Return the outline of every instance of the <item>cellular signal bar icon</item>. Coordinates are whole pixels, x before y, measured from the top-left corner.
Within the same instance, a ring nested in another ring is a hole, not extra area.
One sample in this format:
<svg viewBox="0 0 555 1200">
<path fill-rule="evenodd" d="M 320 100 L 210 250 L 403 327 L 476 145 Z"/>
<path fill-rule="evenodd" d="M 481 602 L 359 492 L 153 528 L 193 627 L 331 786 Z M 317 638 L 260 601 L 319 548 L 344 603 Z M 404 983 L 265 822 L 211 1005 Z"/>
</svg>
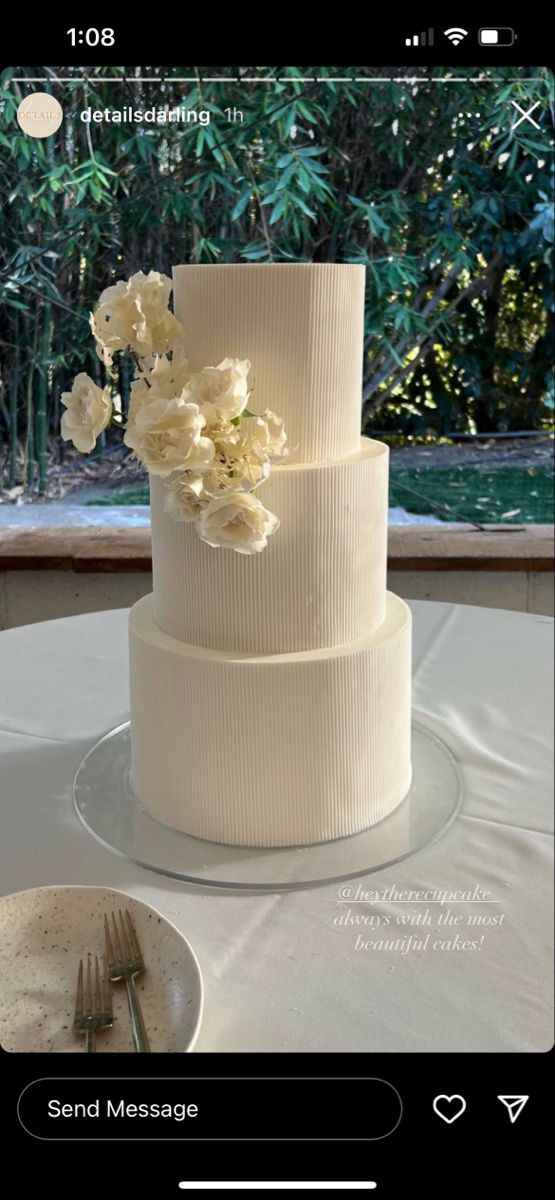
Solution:
<svg viewBox="0 0 555 1200">
<path fill-rule="evenodd" d="M 415 34 L 405 39 L 405 45 L 408 47 L 412 46 L 416 47 L 421 46 L 434 46 L 434 30 L 430 28 L 427 32 L 423 32 L 419 34 Z"/>
</svg>

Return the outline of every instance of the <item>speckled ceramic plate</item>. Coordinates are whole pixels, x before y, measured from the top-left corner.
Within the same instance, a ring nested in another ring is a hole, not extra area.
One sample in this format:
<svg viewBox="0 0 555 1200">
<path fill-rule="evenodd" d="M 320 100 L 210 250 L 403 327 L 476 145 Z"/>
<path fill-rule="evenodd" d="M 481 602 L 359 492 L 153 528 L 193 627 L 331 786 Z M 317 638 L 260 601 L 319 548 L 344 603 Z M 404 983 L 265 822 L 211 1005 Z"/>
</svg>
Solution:
<svg viewBox="0 0 555 1200">
<path fill-rule="evenodd" d="M 175 1053 L 190 1051 L 197 1037 L 202 1014 L 203 990 L 200 968 L 192 948 L 176 927 L 149 905 L 124 893 L 103 887 L 56 886 L 35 888 L 0 898 L 0 1045 L 9 1052 L 83 1052 L 83 1039 L 72 1032 L 78 961 L 88 953 L 103 955 L 103 914 L 113 909 L 128 907 L 136 928 L 147 969 L 136 981 L 152 1051 Z M 113 988 L 114 1025 L 111 1030 L 97 1036 L 97 1052 L 133 1052 L 125 988 L 117 983 Z"/>
</svg>

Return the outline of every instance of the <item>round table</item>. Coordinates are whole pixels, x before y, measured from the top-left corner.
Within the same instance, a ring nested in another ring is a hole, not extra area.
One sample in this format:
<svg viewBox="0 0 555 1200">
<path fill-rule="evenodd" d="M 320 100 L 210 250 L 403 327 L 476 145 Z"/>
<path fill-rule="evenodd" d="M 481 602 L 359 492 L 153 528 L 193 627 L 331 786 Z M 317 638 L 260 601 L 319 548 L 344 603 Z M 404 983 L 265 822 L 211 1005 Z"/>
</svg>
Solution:
<svg viewBox="0 0 555 1200">
<path fill-rule="evenodd" d="M 101 612 L 17 628 L 0 633 L 0 891 L 4 894 L 43 884 L 104 884 L 128 891 L 159 909 L 187 935 L 197 953 L 205 979 L 205 1013 L 196 1051 L 546 1051 L 552 1043 L 551 986 L 551 655 L 552 620 L 542 616 L 448 604 L 414 602 L 414 716 L 444 740 L 459 761 L 464 785 L 462 808 L 451 827 L 432 845 L 396 866 L 344 884 L 280 894 L 243 893 L 189 886 L 133 866 L 101 846 L 82 826 L 73 808 L 73 777 L 85 753 L 103 733 L 128 719 L 127 610 Z"/>
</svg>

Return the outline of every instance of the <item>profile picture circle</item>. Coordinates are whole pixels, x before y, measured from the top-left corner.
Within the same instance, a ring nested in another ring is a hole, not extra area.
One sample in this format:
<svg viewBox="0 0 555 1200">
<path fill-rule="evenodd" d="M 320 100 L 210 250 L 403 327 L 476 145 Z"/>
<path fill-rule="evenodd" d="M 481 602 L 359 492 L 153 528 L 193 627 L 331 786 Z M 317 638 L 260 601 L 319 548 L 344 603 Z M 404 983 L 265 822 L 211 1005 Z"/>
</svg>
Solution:
<svg viewBox="0 0 555 1200">
<path fill-rule="evenodd" d="M 37 138 L 44 138 L 50 136 L 57 131 L 63 121 L 63 108 L 57 99 L 48 93 L 36 92 L 28 95 L 21 101 L 17 110 L 17 121 L 23 132 L 29 136 Z"/>
</svg>

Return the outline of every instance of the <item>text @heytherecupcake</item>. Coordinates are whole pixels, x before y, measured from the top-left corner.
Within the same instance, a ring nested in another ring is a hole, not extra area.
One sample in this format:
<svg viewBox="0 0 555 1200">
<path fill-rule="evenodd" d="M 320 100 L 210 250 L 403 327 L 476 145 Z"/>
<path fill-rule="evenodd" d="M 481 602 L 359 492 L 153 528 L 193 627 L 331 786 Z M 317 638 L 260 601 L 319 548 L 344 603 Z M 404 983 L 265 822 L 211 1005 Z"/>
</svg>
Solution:
<svg viewBox="0 0 555 1200">
<path fill-rule="evenodd" d="M 462 954 L 473 954 L 482 950 L 488 937 L 497 935 L 503 930 L 506 915 L 501 906 L 503 902 L 487 889 L 477 884 L 464 888 L 402 888 L 394 884 L 374 889 L 355 882 L 339 885 L 332 924 L 335 931 L 351 935 L 353 949 L 357 952 L 396 957 L 451 952 Z"/>
</svg>

